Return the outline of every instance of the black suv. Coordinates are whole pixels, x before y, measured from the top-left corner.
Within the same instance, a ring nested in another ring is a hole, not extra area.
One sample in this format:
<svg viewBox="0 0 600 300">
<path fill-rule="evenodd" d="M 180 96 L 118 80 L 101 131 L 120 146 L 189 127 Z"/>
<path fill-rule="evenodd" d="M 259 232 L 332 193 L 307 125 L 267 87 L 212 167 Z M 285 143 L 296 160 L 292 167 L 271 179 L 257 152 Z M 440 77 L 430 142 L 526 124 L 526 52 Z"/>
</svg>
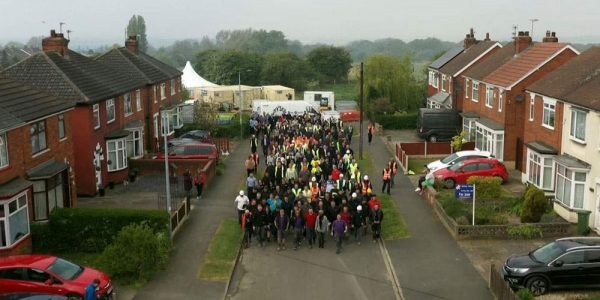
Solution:
<svg viewBox="0 0 600 300">
<path fill-rule="evenodd" d="M 502 269 L 504 279 L 508 282 L 513 289 L 527 288 L 536 296 L 544 294 L 549 291 L 551 287 L 600 287 L 600 238 L 575 237 L 559 239 L 525 255 L 509 257 Z"/>
</svg>

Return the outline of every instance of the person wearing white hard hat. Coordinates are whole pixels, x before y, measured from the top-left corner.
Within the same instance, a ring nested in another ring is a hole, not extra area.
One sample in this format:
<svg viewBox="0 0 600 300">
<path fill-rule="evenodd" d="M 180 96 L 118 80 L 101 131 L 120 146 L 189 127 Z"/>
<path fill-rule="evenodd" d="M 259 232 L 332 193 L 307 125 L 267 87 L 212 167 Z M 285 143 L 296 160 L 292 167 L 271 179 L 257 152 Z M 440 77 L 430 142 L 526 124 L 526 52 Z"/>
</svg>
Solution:
<svg viewBox="0 0 600 300">
<path fill-rule="evenodd" d="M 368 175 L 365 175 L 361 183 L 361 188 L 362 194 L 363 196 L 367 196 L 371 194 L 372 192 L 373 187 L 371 182 L 369 179 Z"/>
<path fill-rule="evenodd" d="M 235 201 L 236 205 L 238 213 L 239 224 L 242 225 L 242 215 L 244 214 L 246 207 L 249 203 L 249 199 L 245 194 L 243 190 L 239 190 L 239 195 L 235 198 L 234 203 Z"/>
<path fill-rule="evenodd" d="M 362 206 L 358 205 L 355 212 L 353 213 L 352 218 L 352 228 L 355 240 L 359 246 L 361 243 L 362 235 L 363 231 L 362 228 L 365 224 L 364 223 L 364 219 L 362 213 Z"/>
</svg>

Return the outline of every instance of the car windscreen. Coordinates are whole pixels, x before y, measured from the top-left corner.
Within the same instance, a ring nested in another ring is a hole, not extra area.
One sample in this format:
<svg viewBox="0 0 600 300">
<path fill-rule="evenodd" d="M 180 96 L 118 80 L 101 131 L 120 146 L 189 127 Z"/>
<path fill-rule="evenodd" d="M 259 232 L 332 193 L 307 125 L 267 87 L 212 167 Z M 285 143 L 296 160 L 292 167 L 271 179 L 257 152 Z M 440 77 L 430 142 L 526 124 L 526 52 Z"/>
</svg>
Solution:
<svg viewBox="0 0 600 300">
<path fill-rule="evenodd" d="M 448 170 L 452 171 L 456 171 L 463 167 L 464 166 L 464 162 L 459 162 L 455 164 L 449 167 L 448 166 Z"/>
<path fill-rule="evenodd" d="M 71 280 L 75 279 L 83 272 L 84 268 L 80 266 L 67 261 L 60 258 L 56 258 L 58 259 L 48 268 L 49 271 L 62 278 L 67 280 Z"/>
<path fill-rule="evenodd" d="M 458 155 L 455 153 L 452 154 L 442 159 L 441 162 L 447 164 L 453 161 L 457 158 L 458 158 Z"/>
<path fill-rule="evenodd" d="M 564 253 L 564 249 L 556 242 L 551 243 L 546 245 L 536 250 L 531 253 L 532 258 L 538 261 L 546 264 L 551 262 L 563 253 Z"/>
</svg>

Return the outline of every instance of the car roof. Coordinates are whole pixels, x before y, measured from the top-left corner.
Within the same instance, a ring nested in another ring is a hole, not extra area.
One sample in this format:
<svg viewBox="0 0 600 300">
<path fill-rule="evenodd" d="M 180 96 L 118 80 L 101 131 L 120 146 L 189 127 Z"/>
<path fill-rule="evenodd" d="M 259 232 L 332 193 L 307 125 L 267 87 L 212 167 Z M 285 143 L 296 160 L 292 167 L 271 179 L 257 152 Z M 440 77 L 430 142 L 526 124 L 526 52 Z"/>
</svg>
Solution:
<svg viewBox="0 0 600 300">
<path fill-rule="evenodd" d="M 499 162 L 497 159 L 493 158 L 474 158 L 472 159 L 468 159 L 463 161 L 464 164 L 477 163 L 494 163 Z"/>
<path fill-rule="evenodd" d="M 599 247 L 600 249 L 600 237 L 567 237 L 569 238 L 564 238 L 556 240 L 558 242 L 563 245 L 567 249 L 579 248 L 586 247 Z"/>
<path fill-rule="evenodd" d="M 470 155 L 485 155 L 489 156 L 491 155 L 490 152 L 486 151 L 472 150 L 466 150 L 462 151 L 459 151 L 455 153 L 456 155 L 460 157 Z"/>
<path fill-rule="evenodd" d="M 17 256 L 0 257 L 0 268 L 9 267 L 29 267 L 38 269 L 42 270 L 46 270 L 56 259 L 56 257 L 47 255 L 15 255 Z"/>
</svg>

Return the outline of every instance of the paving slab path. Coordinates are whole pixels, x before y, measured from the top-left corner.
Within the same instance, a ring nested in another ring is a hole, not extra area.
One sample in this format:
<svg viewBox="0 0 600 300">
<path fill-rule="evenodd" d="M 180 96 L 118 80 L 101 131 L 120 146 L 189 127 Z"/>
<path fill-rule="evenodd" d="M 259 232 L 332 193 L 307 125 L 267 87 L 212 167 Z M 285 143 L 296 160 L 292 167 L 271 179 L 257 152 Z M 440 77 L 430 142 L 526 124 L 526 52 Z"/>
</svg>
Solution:
<svg viewBox="0 0 600 300">
<path fill-rule="evenodd" d="M 226 218 L 237 218 L 234 202 L 240 183 L 245 177 L 245 172 L 240 172 L 249 152 L 249 142 L 244 141 L 226 160 L 226 168 L 223 176 L 216 177 L 212 184 L 200 200 L 192 199 L 193 208 L 188 219 L 179 230 L 174 240 L 174 251 L 169 265 L 166 270 L 160 273 L 144 287 L 138 291 L 134 299 L 138 300 L 191 299 L 223 299 L 226 286 L 226 282 L 217 282 L 205 281 L 197 279 L 197 274 L 209 244 L 221 221 Z"/>
</svg>

